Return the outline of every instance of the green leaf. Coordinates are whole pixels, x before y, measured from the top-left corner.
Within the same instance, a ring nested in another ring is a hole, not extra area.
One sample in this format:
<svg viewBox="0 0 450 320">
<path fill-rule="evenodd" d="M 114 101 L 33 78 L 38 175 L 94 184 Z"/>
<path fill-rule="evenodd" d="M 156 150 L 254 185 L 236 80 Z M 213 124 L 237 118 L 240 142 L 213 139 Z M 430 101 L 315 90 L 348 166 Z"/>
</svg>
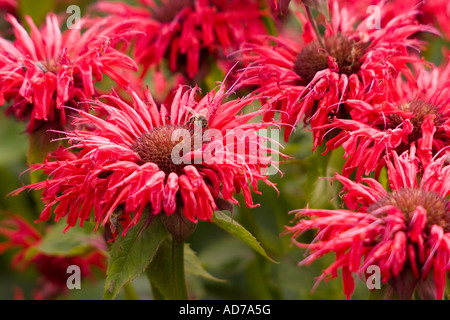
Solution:
<svg viewBox="0 0 450 320">
<path fill-rule="evenodd" d="M 110 253 L 110 259 L 108 264 L 106 281 L 104 294 L 104 298 L 108 300 L 114 299 L 121 290 L 123 286 L 142 274 L 154 258 L 162 242 L 167 238 L 168 234 L 161 221 L 159 216 L 154 217 L 149 226 L 147 226 L 148 221 L 143 215 L 137 225 L 131 228 L 124 237 L 119 234 L 111 248 Z"/>
<path fill-rule="evenodd" d="M 83 227 L 75 226 L 69 229 L 64 233 L 63 230 L 67 227 L 64 220 L 53 225 L 45 235 L 41 242 L 36 248 L 40 252 L 51 255 L 75 256 L 82 254 L 87 251 L 91 250 L 93 246 L 99 247 L 102 242 L 93 232 L 93 225 L 86 224 Z"/>
<path fill-rule="evenodd" d="M 174 261 L 172 243 L 172 238 L 168 237 L 161 245 L 154 258 L 146 270 L 147 276 L 153 287 L 156 287 L 160 299 L 176 300 L 180 299 L 180 293 L 177 289 L 177 281 L 174 268 Z M 184 245 L 182 242 L 177 245 Z"/>
<path fill-rule="evenodd" d="M 248 245 L 257 252 L 272 262 L 278 263 L 270 257 L 269 257 L 264 249 L 251 233 L 248 231 L 241 225 L 229 216 L 221 211 L 216 211 L 213 217 L 213 222 L 218 226 L 229 233 L 242 241 Z"/>
<path fill-rule="evenodd" d="M 215 281 L 220 281 L 218 282 L 224 281 L 213 276 L 205 270 L 200 260 L 197 256 L 195 252 L 191 249 L 189 244 L 185 244 L 184 252 L 185 252 L 184 258 L 185 262 L 185 270 L 186 272 L 196 276 L 203 277 L 203 278 Z"/>
</svg>

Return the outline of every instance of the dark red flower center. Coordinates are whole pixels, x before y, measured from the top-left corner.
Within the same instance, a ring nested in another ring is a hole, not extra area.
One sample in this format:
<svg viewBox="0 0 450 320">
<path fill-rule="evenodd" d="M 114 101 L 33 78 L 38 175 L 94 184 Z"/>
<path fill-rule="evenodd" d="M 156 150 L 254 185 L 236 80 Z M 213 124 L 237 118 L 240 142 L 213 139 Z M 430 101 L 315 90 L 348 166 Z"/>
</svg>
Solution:
<svg viewBox="0 0 450 320">
<path fill-rule="evenodd" d="M 132 150 L 137 153 L 142 161 L 155 163 L 159 168 L 161 170 L 168 174 L 172 172 L 181 173 L 185 163 L 175 163 L 172 156 L 183 156 L 183 150 L 191 151 L 193 148 L 194 138 L 192 137 L 193 127 L 188 125 L 170 125 L 158 127 L 152 129 L 138 138 L 132 146 Z M 176 154 L 174 150 L 175 146 L 180 152 Z M 185 139 L 186 135 L 189 131 L 189 139 Z M 184 131 L 174 132 L 177 130 L 182 130 Z"/>
<path fill-rule="evenodd" d="M 324 47 L 323 49 L 318 41 L 314 41 L 306 45 L 297 56 L 295 62 L 294 70 L 304 81 L 309 83 L 319 71 L 329 68 L 328 57 L 329 55 L 335 59 L 339 69 L 339 74 L 345 74 L 349 76 L 358 72 L 362 64 L 362 58 L 365 53 L 365 44 L 352 40 L 345 36 L 339 34 L 324 38 Z"/>
<path fill-rule="evenodd" d="M 402 111 L 408 112 L 413 114 L 413 117 L 409 119 L 409 120 L 413 126 L 413 130 L 409 137 L 409 143 L 415 142 L 422 137 L 422 124 L 428 115 L 435 115 L 436 117 L 434 121 L 435 126 L 439 126 L 443 125 L 444 121 L 442 114 L 439 110 L 439 107 L 424 101 L 420 100 L 414 100 L 397 107 Z M 404 119 L 399 115 L 394 113 L 389 115 L 390 123 L 389 128 L 394 128 L 398 126 L 403 123 Z"/>
<path fill-rule="evenodd" d="M 389 193 L 385 196 L 373 204 L 368 208 L 368 212 L 372 212 L 380 208 L 388 205 L 392 205 L 398 208 L 404 215 L 408 224 L 413 217 L 413 213 L 419 205 L 427 211 L 427 222 L 426 227 L 429 229 L 433 225 L 438 225 L 442 227 L 445 232 L 450 232 L 450 201 L 432 191 L 426 191 L 421 189 L 411 188 L 403 188 L 403 189 Z"/>
</svg>

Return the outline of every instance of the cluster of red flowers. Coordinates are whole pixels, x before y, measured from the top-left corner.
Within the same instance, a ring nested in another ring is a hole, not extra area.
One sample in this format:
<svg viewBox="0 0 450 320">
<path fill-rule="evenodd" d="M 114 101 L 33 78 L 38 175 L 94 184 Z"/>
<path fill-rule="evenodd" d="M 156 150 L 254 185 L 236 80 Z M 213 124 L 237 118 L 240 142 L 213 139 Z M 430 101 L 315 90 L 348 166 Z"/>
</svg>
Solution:
<svg viewBox="0 0 450 320">
<path fill-rule="evenodd" d="M 342 210 L 306 209 L 296 211 L 296 223 L 286 227 L 296 245 L 309 249 L 309 255 L 302 263 L 307 264 L 329 252 L 336 252 L 336 261 L 318 278 L 336 277 L 341 268 L 345 294 L 349 299 L 354 289 L 353 273 L 363 275 L 370 265 L 380 266 L 383 283 L 389 283 L 400 297 L 409 299 L 416 288 L 425 297 L 420 284 L 430 278 L 435 288 L 432 297 L 442 299 L 450 264 L 450 168 L 447 155 L 450 138 L 450 68 L 444 47 L 442 66 L 436 66 L 421 56 L 429 37 L 450 37 L 447 26 L 449 5 L 439 0 L 408 5 L 400 1 L 360 1 L 356 6 L 350 1 L 294 1 L 287 7 L 288 1 L 235 0 L 141 0 L 135 6 L 122 2 L 97 2 L 90 9 L 97 17 L 82 17 L 75 28 L 64 28 L 66 16 L 50 13 L 39 28 L 30 17 L 24 17 L 30 33 L 11 12 L 16 6 L 14 1 L 5 1 L 6 18 L 15 39 L 0 38 L 0 104 L 7 106 L 7 112 L 27 122 L 27 133 L 33 136 L 49 129 L 62 143 L 41 162 L 31 165 L 30 170 L 41 170 L 47 178 L 14 191 L 13 196 L 25 190 L 41 190 L 45 206 L 38 221 L 66 219 L 67 228 L 92 220 L 109 232 L 109 240 L 126 234 L 146 213 L 180 217 L 186 224 L 212 220 L 215 211 L 238 203 L 234 195 L 242 192 L 247 206 L 254 207 L 252 192 L 258 193 L 258 181 L 273 186 L 267 168 L 277 165 L 278 148 L 266 147 L 267 138 L 258 132 L 262 129 L 283 128 L 286 143 L 302 123 L 312 131 L 314 150 L 322 145 L 327 153 L 342 147 L 345 151 L 345 166 L 335 177 L 343 186 Z M 0 229 L 10 240 L 0 250 L 16 245 L 29 248 L 29 239 L 39 241 L 40 236 L 17 217 L 4 223 L 18 225 L 17 237 L 7 228 Z M 309 229 L 318 230 L 313 243 L 301 243 L 297 238 Z M 406 274 L 412 274 L 415 282 L 407 293 L 398 282 Z M 224 75 L 213 87 L 207 86 L 211 72 Z M 49 266 L 51 258 L 37 256 L 32 262 Z M 102 265 L 97 258 L 83 256 L 87 265 Z M 301 32 L 285 23 L 290 18 L 301 24 Z M 387 173 L 388 185 L 383 185 L 380 178 Z M 376 9 L 371 16 L 366 9 L 371 6 Z M 209 161 L 219 157 L 227 161 Z"/>
<path fill-rule="evenodd" d="M 438 67 L 419 56 L 427 44 L 424 40 L 429 33 L 446 37 L 445 30 L 440 24 L 421 24 L 430 9 L 440 22 L 443 12 L 433 11 L 438 1 L 433 4 L 408 6 L 396 0 L 379 6 L 381 26 L 377 29 L 364 17 L 349 4 L 339 6 L 337 1 L 331 1 L 331 21 L 325 21 L 325 34 L 314 33 L 318 26 L 298 12 L 300 20 L 304 22 L 303 43 L 287 38 L 269 39 L 276 41 L 276 45 L 269 46 L 264 38 L 259 44 L 249 44 L 244 57 L 251 67 L 244 82 L 253 86 L 281 112 L 281 120 L 292 128 L 302 120 L 309 125 L 313 134 L 314 148 L 325 144 L 325 153 L 341 147 L 346 151 L 344 168 L 333 177 L 342 184 L 342 209 L 328 210 L 307 208 L 293 211 L 296 215 L 296 223 L 286 228 L 296 246 L 308 249 L 308 256 L 300 264 L 308 264 L 327 253 L 334 252 L 337 259 L 317 280 L 337 277 L 341 269 L 345 295 L 350 299 L 355 287 L 353 273 L 363 277 L 371 265 L 380 267 L 382 281 L 398 298 L 411 299 L 416 292 L 423 299 L 442 299 L 450 264 L 450 188 L 449 179 L 450 105 L 450 84 L 448 59 Z M 298 239 L 306 230 L 317 230 L 316 236 L 311 243 L 302 243 Z M 388 182 L 383 185 L 380 178 L 386 170 Z M 291 130 L 287 130 L 284 138 L 288 141 Z M 446 2 L 441 1 L 440 6 L 445 6 Z"/>
</svg>

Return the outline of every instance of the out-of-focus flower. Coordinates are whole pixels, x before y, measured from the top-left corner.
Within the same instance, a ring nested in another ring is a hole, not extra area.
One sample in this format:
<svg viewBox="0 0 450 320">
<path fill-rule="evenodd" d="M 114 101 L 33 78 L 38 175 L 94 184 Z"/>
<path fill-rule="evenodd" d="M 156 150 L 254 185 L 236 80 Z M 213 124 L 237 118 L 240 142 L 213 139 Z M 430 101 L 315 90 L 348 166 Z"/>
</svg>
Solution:
<svg viewBox="0 0 450 320">
<path fill-rule="evenodd" d="M 450 202 L 448 198 L 450 194 L 450 166 L 445 164 L 445 156 L 432 161 L 422 170 L 412 148 L 410 154 L 407 150 L 399 157 L 394 151 L 388 164 L 389 190 L 385 189 L 379 182 L 371 178 L 363 178 L 360 184 L 336 173 L 336 178 L 345 186 L 343 199 L 348 209 L 326 210 L 305 208 L 297 211 L 296 217 L 300 220 L 295 225 L 287 227 L 287 232 L 292 234 L 293 242 L 301 248 L 308 248 L 308 256 L 301 264 L 308 264 L 326 254 L 332 252 L 336 253 L 336 261 L 323 271 L 318 280 L 337 277 L 339 268 L 342 272 L 344 293 L 349 299 L 354 289 L 353 273 L 362 276 L 370 265 L 379 266 L 383 283 L 391 285 L 401 299 L 411 299 L 416 288 L 422 298 L 442 299 L 445 287 L 446 277 L 450 268 Z M 314 240 L 309 244 L 297 241 L 298 237 L 307 230 L 318 230 Z M 432 292 L 426 289 L 432 287 Z"/>
<path fill-rule="evenodd" d="M 141 5 L 136 7 L 120 2 L 111 2 L 101 1 L 94 6 L 100 11 L 124 17 L 132 17 L 141 19 L 142 24 L 141 29 L 146 33 L 146 37 L 141 37 L 137 40 L 134 56 L 144 67 L 144 74 L 150 66 L 158 66 L 164 57 L 168 59 L 169 67 L 172 71 L 179 71 L 191 78 L 209 68 L 211 57 L 215 59 L 226 59 L 226 55 L 237 48 L 242 43 L 248 40 L 250 36 L 267 33 L 261 17 L 270 17 L 269 9 L 261 10 L 259 1 L 253 0 L 240 1 L 236 0 L 164 0 L 159 3 L 149 0 L 140 0 Z"/>
<path fill-rule="evenodd" d="M 197 102 L 196 97 L 197 89 L 185 90 L 182 86 L 178 89 L 169 108 L 163 105 L 157 107 L 148 91 L 144 92 L 147 100 L 141 100 L 135 92 L 130 91 L 134 105 L 129 105 L 113 94 L 105 97 L 111 105 L 97 100 L 93 108 L 108 116 L 105 120 L 83 111 L 75 121 L 76 125 L 88 123 L 95 128 L 89 131 L 77 130 L 63 133 L 74 143 L 72 147 L 59 149 L 43 163 L 34 165 L 32 169 L 42 169 L 49 176 L 47 180 L 23 187 L 14 193 L 29 189 L 41 189 L 46 206 L 41 215 L 41 220 L 49 220 L 53 206 L 57 219 L 67 217 L 68 228 L 91 218 L 92 208 L 97 226 L 107 224 L 115 234 L 122 224 L 124 228 L 123 235 L 138 222 L 144 210 L 154 214 L 162 213 L 166 216 L 174 215 L 194 224 L 199 220 L 211 220 L 214 211 L 225 202 L 238 203 L 233 194 L 243 192 L 248 207 L 254 207 L 250 186 L 257 193 L 257 183 L 261 180 L 270 185 L 265 169 L 275 163 L 271 153 L 272 149 L 263 145 L 267 137 L 260 136 L 257 130 L 270 127 L 271 123 L 249 122 L 253 118 L 264 113 L 265 107 L 250 113 L 240 114 L 243 108 L 250 105 L 257 97 L 253 97 L 224 101 L 229 95 L 222 84 L 218 91 L 212 90 Z"/>
<path fill-rule="evenodd" d="M 60 295 L 68 292 L 67 283 L 67 268 L 72 265 L 80 267 L 80 275 L 82 278 L 89 277 L 93 279 L 94 275 L 93 271 L 95 266 L 104 272 L 106 269 L 106 257 L 101 250 L 106 250 L 106 245 L 104 248 L 96 247 L 92 244 L 92 248 L 84 253 L 79 255 L 67 256 L 60 256 L 47 254 L 39 251 L 38 247 L 44 236 L 23 218 L 17 215 L 10 215 L 6 219 L 0 220 L 0 238 L 5 237 L 6 241 L 0 242 L 0 255 L 7 250 L 19 249 L 14 256 L 11 264 L 13 269 L 23 271 L 30 266 L 36 269 L 40 276 L 38 286 L 35 290 L 34 295 L 34 299 L 52 299 Z M 17 297 L 23 296 L 20 290 L 16 294 Z"/>
<path fill-rule="evenodd" d="M 10 14 L 14 16 L 17 16 L 18 10 L 18 4 L 17 0 L 0 0 L 0 36 L 3 37 L 8 38 L 12 37 L 12 28 L 8 22 L 5 19 L 6 14 Z"/>
<path fill-rule="evenodd" d="M 398 154 L 409 149 L 411 144 L 415 144 L 419 160 L 426 166 L 437 153 L 450 151 L 445 149 L 450 145 L 450 64 L 442 68 L 434 68 L 430 70 L 418 66 L 417 70 L 418 74 L 412 81 L 406 82 L 400 77 L 381 103 L 370 104 L 360 100 L 351 100 L 347 101 L 350 111 L 351 119 L 336 119 L 320 128 L 332 132 L 335 128 L 339 133 L 327 142 L 327 151 L 343 146 L 347 158 L 342 175 L 347 176 L 357 169 L 356 179 L 375 171 L 377 177 L 384 164 L 384 155 L 389 156 L 394 149 Z"/>
<path fill-rule="evenodd" d="M 4 13 L 15 14 L 17 10 L 18 4 L 19 3 L 15 0 L 0 0 L 0 12 Z"/>
<path fill-rule="evenodd" d="M 322 143 L 325 131 L 319 127 L 328 123 L 332 117 L 346 118 L 349 111 L 342 102 L 348 99 L 358 99 L 366 101 L 373 101 L 393 87 L 397 75 L 402 72 L 410 79 L 409 63 L 420 59 L 410 53 L 410 49 L 419 49 L 423 43 L 412 36 L 420 32 L 435 32 L 434 27 L 417 24 L 415 20 L 416 12 L 410 12 L 399 15 L 387 22 L 382 29 L 373 28 L 367 23 L 368 15 L 365 11 L 357 13 L 345 7 L 340 8 L 338 1 L 331 1 L 331 21 L 324 21 L 326 28 L 323 37 L 317 38 L 313 25 L 302 12 L 296 12 L 303 25 L 303 33 L 296 39 L 277 37 L 260 37 L 260 41 L 247 44 L 242 49 L 242 59 L 246 64 L 240 86 L 248 86 L 273 103 L 274 111 L 280 111 L 281 122 L 287 124 L 285 135 L 286 141 L 296 125 L 303 119 L 305 123 L 309 123 L 313 131 L 314 148 Z M 265 119 L 269 119 L 274 115 L 268 112 Z"/>
<path fill-rule="evenodd" d="M 448 41 L 450 40 L 450 27 L 448 21 L 450 14 L 450 2 L 443 0 L 429 0 L 425 1 L 422 1 L 421 11 L 424 13 L 421 16 L 421 20 L 425 23 L 432 23 L 437 26 L 442 33 L 445 39 Z"/>
<path fill-rule="evenodd" d="M 31 30 L 31 35 L 26 31 L 13 16 L 7 15 L 7 19 L 13 27 L 16 38 L 13 42 L 0 38 L 0 106 L 7 101 L 12 100 L 11 112 L 19 119 L 29 119 L 27 130 L 32 133 L 43 122 L 55 122 L 54 128 L 66 124 L 67 110 L 63 106 L 79 108 L 79 102 L 92 98 L 96 93 L 94 83 L 102 80 L 105 75 L 109 77 L 121 86 L 125 86 L 129 83 L 120 73 L 120 69 L 128 69 L 137 70 L 137 66 L 133 59 L 120 51 L 114 48 L 118 43 L 131 37 L 137 33 L 131 30 L 134 22 L 130 20 L 118 20 L 111 17 L 98 19 L 81 19 L 78 27 L 61 32 L 59 19 L 53 14 L 48 14 L 45 23 L 41 29 L 37 28 L 30 17 L 25 18 Z"/>
</svg>

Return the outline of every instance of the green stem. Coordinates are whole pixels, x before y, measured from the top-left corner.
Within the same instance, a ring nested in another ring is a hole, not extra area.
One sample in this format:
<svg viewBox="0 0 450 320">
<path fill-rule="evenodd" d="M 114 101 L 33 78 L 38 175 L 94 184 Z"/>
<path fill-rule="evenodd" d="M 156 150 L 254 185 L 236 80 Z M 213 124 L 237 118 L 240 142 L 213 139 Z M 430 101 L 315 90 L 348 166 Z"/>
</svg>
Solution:
<svg viewBox="0 0 450 320">
<path fill-rule="evenodd" d="M 139 300 L 139 298 L 132 284 L 130 282 L 126 284 L 125 284 L 123 288 L 124 289 L 125 299 L 128 300 Z"/>
<path fill-rule="evenodd" d="M 322 48 L 325 49 L 324 43 L 315 20 L 312 14 L 311 8 L 309 6 L 305 5 L 306 12 L 309 20 L 314 31 L 317 37 L 319 43 Z"/>
<path fill-rule="evenodd" d="M 154 301 L 155 300 L 164 300 L 164 298 L 162 294 L 159 289 L 155 286 L 153 282 L 149 279 L 149 280 L 151 287 Z"/>
<path fill-rule="evenodd" d="M 176 241 L 173 237 L 172 242 L 172 265 L 173 277 L 176 291 L 177 295 L 177 299 L 182 300 L 188 300 L 187 288 L 186 287 L 184 265 L 184 242 L 180 241 L 180 242 Z"/>
</svg>

